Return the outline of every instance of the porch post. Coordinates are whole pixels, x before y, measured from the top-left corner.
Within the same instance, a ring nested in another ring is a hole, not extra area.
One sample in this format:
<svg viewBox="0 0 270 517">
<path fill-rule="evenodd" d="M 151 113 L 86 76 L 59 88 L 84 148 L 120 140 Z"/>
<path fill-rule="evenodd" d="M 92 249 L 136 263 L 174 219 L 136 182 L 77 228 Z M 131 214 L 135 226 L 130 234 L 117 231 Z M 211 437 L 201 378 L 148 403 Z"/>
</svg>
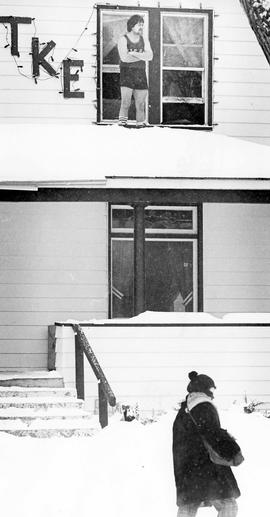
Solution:
<svg viewBox="0 0 270 517">
<path fill-rule="evenodd" d="M 144 210 L 146 205 L 143 203 L 137 203 L 133 205 L 134 207 L 134 316 L 144 312 L 145 308 L 145 223 Z"/>
</svg>

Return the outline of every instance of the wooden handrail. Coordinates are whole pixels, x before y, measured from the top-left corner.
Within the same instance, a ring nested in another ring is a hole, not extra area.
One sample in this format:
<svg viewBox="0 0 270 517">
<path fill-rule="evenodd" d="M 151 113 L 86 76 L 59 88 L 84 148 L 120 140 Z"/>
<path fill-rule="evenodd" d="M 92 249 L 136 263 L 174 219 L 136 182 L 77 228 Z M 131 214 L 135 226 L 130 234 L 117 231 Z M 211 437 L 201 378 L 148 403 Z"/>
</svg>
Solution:
<svg viewBox="0 0 270 517">
<path fill-rule="evenodd" d="M 99 383 L 98 387 L 99 403 L 99 420 L 102 427 L 108 426 L 108 402 L 113 408 L 116 404 L 116 398 L 105 375 L 93 350 L 84 332 L 79 324 L 74 324 L 72 325 L 75 335 L 76 357 L 76 386 L 78 395 L 80 398 L 84 398 L 84 372 L 83 355 L 84 353 Z"/>
</svg>

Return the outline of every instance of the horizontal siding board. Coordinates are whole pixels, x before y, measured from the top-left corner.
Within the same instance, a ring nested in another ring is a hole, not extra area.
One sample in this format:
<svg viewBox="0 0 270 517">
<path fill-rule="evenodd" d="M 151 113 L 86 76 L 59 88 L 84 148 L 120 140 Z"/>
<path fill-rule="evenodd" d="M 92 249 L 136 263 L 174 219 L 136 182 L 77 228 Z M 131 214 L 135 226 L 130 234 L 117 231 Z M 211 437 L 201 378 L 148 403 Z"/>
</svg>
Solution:
<svg viewBox="0 0 270 517">
<path fill-rule="evenodd" d="M 104 337 L 99 339 L 90 340 L 91 345 L 97 355 L 102 354 L 108 356 L 121 355 L 132 356 L 135 358 L 139 355 L 144 356 L 150 354 L 154 358 L 157 354 L 161 356 L 165 354 L 167 358 L 179 354 L 182 356 L 188 354 L 199 354 L 202 352 L 208 356 L 214 354 L 217 356 L 219 361 L 225 351 L 231 355 L 249 354 L 252 356 L 255 354 L 270 354 L 269 345 L 269 337 L 261 337 L 257 339 L 253 337 L 223 337 L 224 329 L 220 332 L 218 337 L 201 337 L 200 339 L 193 337 L 182 337 L 182 332 L 180 337 L 171 338 L 172 328 L 167 331 L 168 338 L 160 337 L 155 328 L 151 332 L 156 334 L 154 338 L 148 337 L 147 342 L 141 338 L 131 336 L 122 338 L 113 334 L 109 339 Z M 65 350 L 69 349 L 65 341 Z M 69 350 L 72 356 L 75 350 Z"/>
<path fill-rule="evenodd" d="M 53 256 L 32 256 L 34 255 L 14 256 L 0 255 L 0 270 L 37 270 L 48 269 L 57 271 L 62 270 L 67 271 L 71 270 L 88 271 L 97 271 L 106 269 L 107 262 L 104 254 L 98 255 L 99 249 L 95 255 L 96 256 L 91 255 L 85 256 Z M 98 256 L 99 260 L 96 260 Z"/>
<path fill-rule="evenodd" d="M 46 324 L 38 326 L 28 325 L 15 326 L 2 324 L 0 326 L 0 334 L 2 340 L 13 340 L 19 343 L 22 340 L 32 340 L 36 341 L 42 339 L 47 341 L 48 337 L 48 328 Z"/>
<path fill-rule="evenodd" d="M 17 339 L 13 338 L 14 339 L 0 339 L 0 365 L 2 364 L 1 360 L 1 356 L 8 353 L 13 354 L 43 354 L 47 355 L 48 341 L 47 339 Z M 1 338 L 2 336 L 1 327 L 0 330 Z"/>
<path fill-rule="evenodd" d="M 88 298 L 90 295 L 94 298 L 106 298 L 108 291 L 108 285 L 104 283 L 102 284 L 79 284 L 72 285 L 72 289 L 68 284 L 55 285 L 51 284 L 50 285 L 44 284 L 22 284 L 18 285 L 12 284 L 0 284 L 0 298 L 10 299 L 11 298 L 35 298 L 39 297 L 40 299 L 47 298 L 52 298 L 56 299 L 61 298 L 65 299 L 74 298 Z"/>
<path fill-rule="evenodd" d="M 238 111 L 241 110 L 253 110 L 256 112 L 257 109 L 261 113 L 266 110 L 270 110 L 270 95 L 265 97 L 253 96 L 245 96 L 247 97 L 241 96 L 228 95 L 226 96 L 219 96 L 218 103 L 215 108 L 215 115 L 219 112 L 223 112 L 228 109 L 230 113 L 234 110 Z"/>
<path fill-rule="evenodd" d="M 226 271 L 221 273 L 213 271 L 210 275 L 209 272 L 205 275 L 205 280 L 207 285 L 211 285 L 215 286 L 222 285 L 230 285 L 235 286 L 233 285 L 246 286 L 244 285 L 253 286 L 260 286 L 270 285 L 270 273 L 260 272 L 256 272 L 252 273 L 239 271 L 240 272 L 228 272 Z M 263 312 L 258 310 L 257 312 Z"/>
<path fill-rule="evenodd" d="M 95 253 L 96 246 L 105 248 L 106 242 L 101 231 L 97 230 L 90 233 L 93 234 L 93 240 L 89 241 L 89 233 L 86 231 L 79 231 L 73 234 L 66 232 L 66 239 L 64 239 L 64 231 L 62 235 L 59 228 L 59 235 L 54 234 L 50 236 L 43 233 L 38 235 L 38 230 L 33 231 L 32 238 L 28 235 L 25 234 L 26 240 L 22 241 L 22 235 L 18 232 L 9 239 L 5 233 L 0 231 L 2 239 L 1 243 L 2 253 L 5 254 L 17 254 L 28 255 L 31 253 L 35 254 L 37 251 L 37 247 L 46 247 L 46 253 L 51 255 L 56 254 L 58 255 L 66 253 L 72 255 L 73 251 L 79 249 L 81 254 Z"/>
<path fill-rule="evenodd" d="M 222 368 L 239 368 L 239 372 L 243 369 L 257 369 L 270 368 L 270 350 L 266 353 L 262 353 L 250 354 L 245 352 L 239 353 L 233 353 L 233 361 L 231 352 L 222 352 L 217 355 L 214 351 L 206 354 L 203 350 L 192 354 L 188 351 L 184 353 L 181 351 L 167 353 L 165 347 L 163 352 L 155 353 L 146 352 L 140 353 L 127 353 L 123 351 L 116 353 L 102 353 L 95 347 L 95 352 L 104 371 L 110 373 L 110 377 L 123 370 L 133 371 L 144 370 L 148 372 L 151 370 L 160 373 L 161 370 L 168 378 L 172 371 L 180 370 L 190 368 L 193 360 L 194 362 L 194 368 L 206 369 L 215 368 L 219 369 L 222 364 Z M 71 366 L 74 364 L 74 356 L 71 354 L 66 358 L 71 360 L 65 364 Z M 148 350 L 148 344 L 145 342 L 145 349 Z"/>
<path fill-rule="evenodd" d="M 267 61 L 264 55 L 219 55 L 217 60 L 215 60 L 215 71 L 219 71 L 219 69 L 225 69 L 229 70 L 238 69 L 255 70 L 260 71 L 262 70 L 267 71 L 269 66 Z M 0 58 L 1 60 L 1 53 Z"/>
<path fill-rule="evenodd" d="M 202 327 L 198 325 L 190 326 L 176 326 L 170 327 L 164 326 L 160 326 L 156 328 L 152 326 L 134 326 L 130 327 L 124 326 L 111 327 L 113 326 L 103 327 L 102 325 L 90 328 L 84 327 L 84 331 L 87 337 L 91 340 L 98 338 L 103 338 L 109 334 L 111 338 L 123 340 L 123 345 L 128 338 L 129 340 L 132 332 L 132 338 L 141 339 L 143 344 L 145 339 L 153 338 L 153 332 L 157 330 L 157 338 L 174 338 L 178 339 L 180 344 L 182 339 L 187 338 L 198 338 L 198 328 L 201 339 L 219 339 L 219 337 L 223 337 L 229 340 L 231 339 L 254 338 L 258 337 L 263 338 L 270 338 L 270 326 L 257 327 L 233 326 L 226 327 L 222 325 L 216 327 L 212 326 L 208 326 Z M 67 328 L 67 333 L 63 333 L 65 337 L 73 337 L 73 332 L 72 328 Z M 270 322 L 270 314 L 269 316 L 269 324 Z"/>
<path fill-rule="evenodd" d="M 104 271 L 52 271 L 48 270 L 46 271 L 10 270 L 2 271 L 0 273 L 0 284 L 51 284 L 56 285 L 67 284 L 71 286 L 74 284 L 80 284 L 99 285 L 103 283 L 108 283 Z"/>
<path fill-rule="evenodd" d="M 262 286 L 251 286 L 247 285 L 241 286 L 231 286 L 225 285 L 223 286 L 219 285 L 217 286 L 208 286 L 207 291 L 207 295 L 208 299 L 215 299 L 219 298 L 231 300 L 235 299 L 246 300 L 248 304 L 248 300 L 260 300 L 260 303 L 269 303 L 270 297 L 270 286 L 260 285 Z"/>
<path fill-rule="evenodd" d="M 0 311 L 11 311 L 18 312 L 22 311 L 27 312 L 42 312 L 63 311 L 67 312 L 70 311 L 74 312 L 83 311 L 103 311 L 108 299 L 98 298 L 74 298 L 70 297 L 66 299 L 42 298 L 24 298 L 6 299 L 0 298 Z M 91 288 L 89 288 L 89 293 L 91 293 Z"/>
<path fill-rule="evenodd" d="M 262 271 L 270 270 L 270 255 L 265 257 L 225 257 L 221 256 L 211 257 L 207 259 L 207 263 L 205 265 L 205 270 L 210 272 L 215 271 L 238 271 L 240 267 L 240 269 L 247 272 Z M 268 293 L 270 289 L 266 288 L 266 292 Z"/>
<path fill-rule="evenodd" d="M 103 319 L 107 317 L 107 311 L 103 309 L 103 311 L 59 311 L 35 312 L 31 313 L 27 312 L 10 312 L 8 311 L 0 313 L 0 328 L 2 325 L 7 326 L 34 326 L 41 327 L 47 325 L 52 325 L 56 321 L 60 321 L 65 322 L 69 320 L 74 320 L 82 322 L 87 321 L 94 319 Z"/>
<path fill-rule="evenodd" d="M 80 105 L 69 105 L 68 107 L 64 105 L 47 105 L 33 104 L 29 103 L 28 105 L 26 104 L 9 105 L 5 103 L 0 105 L 0 109 L 4 117 L 7 117 L 13 114 L 12 113 L 16 114 L 16 117 L 20 117 L 24 118 L 26 116 L 31 112 L 31 116 L 40 118 L 44 117 L 61 118 L 65 116 L 76 119 L 77 117 L 84 118 L 88 120 L 89 118 L 88 107 L 91 105 L 84 102 Z M 80 88 L 83 92 L 83 86 L 80 82 L 76 83 L 76 87 Z M 56 91 L 56 95 L 58 95 L 58 91 Z"/>
<path fill-rule="evenodd" d="M 257 312 L 261 312 L 263 313 L 270 312 L 270 299 L 260 298 L 258 294 L 257 297 L 253 299 L 237 298 L 225 298 L 219 297 L 218 301 L 216 298 L 211 299 L 207 294 L 206 302 L 207 304 L 207 311 L 211 312 L 222 311 L 225 313 L 234 312 L 250 312 L 248 313 Z"/>
<path fill-rule="evenodd" d="M 169 380 L 174 381 L 181 379 L 187 379 L 187 372 L 193 369 L 200 370 L 200 364 L 194 357 L 192 360 L 183 367 L 179 366 L 161 368 L 137 368 L 133 367 L 119 368 L 120 369 L 106 367 L 106 375 L 112 385 L 121 382 L 138 384 L 141 382 L 146 382 L 150 383 L 155 382 L 168 383 Z M 269 366 L 257 368 L 246 366 L 235 367 L 231 365 L 228 367 L 221 367 L 219 364 L 212 367 L 210 365 L 207 369 L 207 374 L 216 379 L 218 379 L 217 384 L 232 381 L 236 383 L 245 381 L 248 382 L 257 382 L 268 381 L 269 371 Z M 86 378 L 92 378 L 92 373 L 88 369 Z"/>
<path fill-rule="evenodd" d="M 269 86 L 268 82 L 264 83 L 260 82 L 247 84 L 243 80 L 240 84 L 240 82 L 234 82 L 230 81 L 229 74 L 226 81 L 219 81 L 214 84 L 215 100 L 218 101 L 219 97 L 224 95 L 235 96 L 239 96 L 239 97 L 243 96 L 269 97 Z M 222 134 L 227 134 L 224 130 Z"/>
<path fill-rule="evenodd" d="M 251 41 L 245 42 L 247 41 L 232 41 L 229 37 L 225 39 L 221 39 L 217 38 L 215 42 L 215 48 L 214 55 L 218 57 L 224 55 L 233 55 L 244 56 L 249 55 L 254 56 L 263 55 L 262 51 L 261 51 L 257 41 L 254 39 Z"/>
<path fill-rule="evenodd" d="M 258 74 L 258 70 L 248 69 L 229 69 L 216 68 L 215 71 L 215 79 L 220 82 L 224 83 L 228 82 L 235 83 L 260 84 L 260 83 L 264 84 L 265 83 L 269 84 L 270 80 L 270 69 L 261 69 Z"/>
<path fill-rule="evenodd" d="M 241 42 L 253 43 L 257 40 L 252 30 L 251 31 L 249 26 L 241 26 L 235 27 L 230 25 L 221 27 L 221 25 L 215 24 L 215 29 L 214 33 L 223 41 L 231 41 L 236 42 L 240 41 Z"/>
<path fill-rule="evenodd" d="M 36 368 L 45 369 L 47 368 L 47 353 L 43 354 L 39 353 L 38 354 L 32 353 L 30 357 L 29 354 L 24 353 L 14 354 L 0 354 L 0 360 L 1 368 L 12 369 L 16 368 L 20 368 L 27 369 L 30 363 L 32 368 Z"/>
<path fill-rule="evenodd" d="M 225 123 L 229 123 L 246 124 L 246 123 L 251 124 L 265 124 L 270 125 L 270 110 L 257 110 L 253 109 L 245 110 L 230 109 L 222 110 L 219 105 L 215 110 L 215 121 L 221 124 Z"/>
</svg>

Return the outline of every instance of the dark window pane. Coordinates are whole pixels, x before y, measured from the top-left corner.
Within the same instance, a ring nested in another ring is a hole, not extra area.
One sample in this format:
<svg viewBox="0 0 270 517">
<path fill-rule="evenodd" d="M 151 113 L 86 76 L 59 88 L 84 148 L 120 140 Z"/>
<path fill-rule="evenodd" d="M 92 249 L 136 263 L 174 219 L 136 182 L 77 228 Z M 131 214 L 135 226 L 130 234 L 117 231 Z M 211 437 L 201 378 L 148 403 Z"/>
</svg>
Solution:
<svg viewBox="0 0 270 517">
<path fill-rule="evenodd" d="M 104 72 L 102 75 L 103 111 L 102 116 L 102 120 L 113 120 L 118 119 L 120 108 L 121 99 L 120 84 L 120 73 L 114 73 Z M 129 112 L 129 119 L 133 121 L 136 117 L 135 112 L 135 104 L 132 98 L 131 106 Z"/>
<path fill-rule="evenodd" d="M 179 16 L 163 16 L 163 43 L 175 43 L 179 48 L 183 45 L 203 45 L 203 19 L 199 18 Z"/>
<path fill-rule="evenodd" d="M 151 241 L 146 241 L 146 309 L 150 311 L 179 312 L 193 312 L 193 242 Z"/>
<path fill-rule="evenodd" d="M 117 318 L 127 318 L 133 316 L 133 278 L 134 274 L 133 261 L 133 240 L 112 240 L 111 244 L 112 246 L 112 317 Z"/>
<path fill-rule="evenodd" d="M 133 209 L 129 208 L 122 209 L 118 208 L 113 208 L 112 211 L 112 228 L 115 229 L 123 229 L 127 228 L 131 230 L 133 230 L 134 226 L 134 213 Z"/>
<path fill-rule="evenodd" d="M 149 210 L 145 209 L 145 228 L 148 229 L 188 230 L 193 230 L 193 214 L 192 210 L 163 210 L 153 209 Z"/>
<path fill-rule="evenodd" d="M 202 98 L 202 76 L 201 72 L 193 71 L 185 71 L 167 70 L 163 70 L 163 97 L 191 98 Z"/>
<path fill-rule="evenodd" d="M 171 45 L 163 45 L 163 67 L 188 67 L 203 68 L 203 52 L 201 47 L 184 47 L 179 49 L 177 46 Z"/>
<path fill-rule="evenodd" d="M 204 125 L 204 108 L 205 110 L 204 104 L 177 103 L 176 103 L 163 103 L 163 124 L 180 125 L 192 125 L 190 124 Z"/>
</svg>

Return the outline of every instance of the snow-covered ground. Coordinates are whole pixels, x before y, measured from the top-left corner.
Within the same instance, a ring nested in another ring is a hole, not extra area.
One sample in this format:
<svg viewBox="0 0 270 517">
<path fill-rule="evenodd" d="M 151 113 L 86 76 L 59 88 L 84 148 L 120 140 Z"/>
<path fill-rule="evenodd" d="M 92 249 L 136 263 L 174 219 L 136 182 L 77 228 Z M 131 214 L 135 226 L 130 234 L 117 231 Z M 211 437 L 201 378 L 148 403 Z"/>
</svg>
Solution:
<svg viewBox="0 0 270 517">
<path fill-rule="evenodd" d="M 175 494 L 171 449 L 171 431 L 176 412 L 172 409 L 155 423 L 144 425 L 138 421 L 128 422 L 120 421 L 120 416 L 112 416 L 109 427 L 99 432 L 92 438 L 66 438 L 40 439 L 16 437 L 0 432 L 1 470 L 0 496 L 2 511 L 12 517 L 145 517 L 176 517 Z M 269 436 L 270 420 L 256 413 L 246 414 L 239 408 L 220 412 L 222 424 L 237 438 L 245 457 L 245 462 L 234 470 L 242 495 L 238 501 L 239 507 L 239 517 L 258 517 L 268 515 L 270 458 Z M 216 512 L 211 508 L 199 509 L 198 515 L 202 517 L 215 516 Z"/>
</svg>

